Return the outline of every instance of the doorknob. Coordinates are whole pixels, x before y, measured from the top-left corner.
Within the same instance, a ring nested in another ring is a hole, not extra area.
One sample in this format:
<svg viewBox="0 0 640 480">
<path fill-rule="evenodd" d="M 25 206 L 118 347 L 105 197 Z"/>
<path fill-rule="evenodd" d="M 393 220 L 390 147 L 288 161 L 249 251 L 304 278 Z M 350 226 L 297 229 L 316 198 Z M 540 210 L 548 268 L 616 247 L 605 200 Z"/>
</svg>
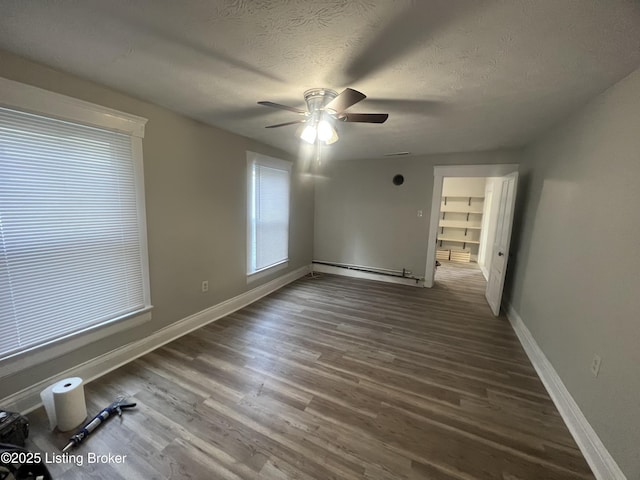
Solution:
<svg viewBox="0 0 640 480">
<path fill-rule="evenodd" d="M 503 256 L 504 255 L 503 252 L 498 252 L 498 256 Z"/>
</svg>

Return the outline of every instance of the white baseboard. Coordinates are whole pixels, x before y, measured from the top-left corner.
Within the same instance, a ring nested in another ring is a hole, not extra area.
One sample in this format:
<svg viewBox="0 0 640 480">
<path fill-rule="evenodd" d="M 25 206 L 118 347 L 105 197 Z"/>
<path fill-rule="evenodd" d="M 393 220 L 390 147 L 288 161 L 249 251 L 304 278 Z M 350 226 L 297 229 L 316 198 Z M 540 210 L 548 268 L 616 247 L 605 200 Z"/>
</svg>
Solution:
<svg viewBox="0 0 640 480">
<path fill-rule="evenodd" d="M 304 266 L 230 299 L 180 320 L 155 332 L 148 337 L 125 345 L 37 383 L 25 389 L 0 400 L 3 409 L 27 413 L 41 406 L 40 392 L 53 383 L 65 378 L 77 376 L 83 378 L 86 383 L 96 379 L 117 368 L 182 336 L 230 314 L 250 304 L 311 272 L 311 266 Z"/>
<path fill-rule="evenodd" d="M 424 281 L 420 280 L 373 273 L 347 268 L 316 263 L 312 263 L 312 268 L 314 272 L 326 273 L 371 280 L 407 285 L 417 287 L 424 287 Z"/>
<path fill-rule="evenodd" d="M 594 474 L 598 480 L 626 480 L 626 477 L 601 441 L 572 397 L 554 368 L 538 345 L 516 310 L 509 304 L 504 304 L 508 318 L 525 351 L 581 451 Z"/>
</svg>

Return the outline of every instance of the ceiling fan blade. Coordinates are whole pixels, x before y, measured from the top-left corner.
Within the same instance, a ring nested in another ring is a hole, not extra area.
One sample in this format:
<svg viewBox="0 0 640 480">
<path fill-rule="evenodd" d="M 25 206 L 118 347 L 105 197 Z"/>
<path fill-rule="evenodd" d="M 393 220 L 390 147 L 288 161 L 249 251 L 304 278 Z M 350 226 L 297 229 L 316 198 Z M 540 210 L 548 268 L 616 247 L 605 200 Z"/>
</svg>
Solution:
<svg viewBox="0 0 640 480">
<path fill-rule="evenodd" d="M 266 126 L 265 128 L 274 128 L 291 125 L 295 124 L 299 124 L 306 123 L 307 120 L 306 119 L 304 120 L 300 120 L 294 121 L 278 124 Z"/>
<path fill-rule="evenodd" d="M 385 113 L 376 114 L 360 113 L 344 113 L 338 117 L 341 121 L 348 122 L 374 123 L 384 123 L 388 119 L 389 115 Z"/>
<path fill-rule="evenodd" d="M 304 115 L 308 115 L 308 111 L 300 109 L 268 101 L 259 101 L 258 104 L 261 105 L 274 108 L 285 110 Z"/>
<path fill-rule="evenodd" d="M 347 88 L 324 107 L 327 110 L 332 110 L 339 114 L 343 112 L 352 106 L 366 98 L 366 95 L 358 91 L 354 90 L 350 88 Z"/>
</svg>

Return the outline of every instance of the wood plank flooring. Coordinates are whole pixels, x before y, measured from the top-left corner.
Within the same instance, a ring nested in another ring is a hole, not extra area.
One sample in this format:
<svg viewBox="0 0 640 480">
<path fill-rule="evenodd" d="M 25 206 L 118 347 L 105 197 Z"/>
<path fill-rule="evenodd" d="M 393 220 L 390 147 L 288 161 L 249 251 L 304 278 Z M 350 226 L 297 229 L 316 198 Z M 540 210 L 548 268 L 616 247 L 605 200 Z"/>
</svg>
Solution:
<svg viewBox="0 0 640 480">
<path fill-rule="evenodd" d="M 88 410 L 95 413 L 122 393 L 138 402 L 137 409 L 109 422 L 72 454 L 82 454 L 83 466 L 70 463 L 49 466 L 55 478 L 76 479 L 326 479 L 537 480 L 590 479 L 594 478 L 504 316 L 493 317 L 483 297 L 484 283 L 479 270 L 449 263 L 438 269 L 437 285 L 431 290 L 328 275 L 302 279 L 233 314 L 141 358 L 86 386 Z M 42 408 L 29 416 L 33 427 L 29 448 L 53 453 L 66 443 L 68 435 L 48 433 Z M 122 464 L 87 464 L 88 452 L 128 455 Z"/>
</svg>

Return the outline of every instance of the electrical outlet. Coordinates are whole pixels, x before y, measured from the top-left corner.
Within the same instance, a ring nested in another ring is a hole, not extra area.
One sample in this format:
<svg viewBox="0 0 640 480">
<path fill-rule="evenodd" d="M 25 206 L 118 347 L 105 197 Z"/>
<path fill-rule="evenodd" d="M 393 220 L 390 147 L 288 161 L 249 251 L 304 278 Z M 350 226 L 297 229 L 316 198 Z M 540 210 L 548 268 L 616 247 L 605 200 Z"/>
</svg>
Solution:
<svg viewBox="0 0 640 480">
<path fill-rule="evenodd" d="M 417 212 L 417 216 L 420 217 L 424 216 L 423 215 L 423 210 L 418 210 Z"/>
<path fill-rule="evenodd" d="M 598 376 L 602 359 L 601 358 L 600 356 L 596 354 L 593 358 L 591 366 L 591 370 L 594 376 Z"/>
<path fill-rule="evenodd" d="M 207 292 L 209 288 L 208 281 L 206 280 L 202 282 L 202 292 Z"/>
</svg>

